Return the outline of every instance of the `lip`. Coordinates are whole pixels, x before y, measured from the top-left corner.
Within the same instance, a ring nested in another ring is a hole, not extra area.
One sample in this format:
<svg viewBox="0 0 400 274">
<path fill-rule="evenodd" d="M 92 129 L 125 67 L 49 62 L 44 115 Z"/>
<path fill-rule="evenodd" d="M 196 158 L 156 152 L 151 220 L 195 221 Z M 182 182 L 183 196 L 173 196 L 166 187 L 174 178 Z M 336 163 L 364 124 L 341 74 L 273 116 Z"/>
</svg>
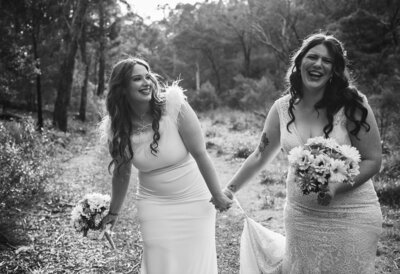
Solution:
<svg viewBox="0 0 400 274">
<path fill-rule="evenodd" d="M 313 77 L 322 77 L 324 75 L 323 72 L 314 70 L 310 70 L 309 72 L 308 70 L 308 74 Z"/>
<path fill-rule="evenodd" d="M 307 74 L 307 78 L 311 81 L 319 81 L 324 78 L 324 73 L 323 73 L 319 71 L 308 71 Z"/>
<path fill-rule="evenodd" d="M 146 95 L 151 93 L 151 89 L 149 88 L 143 88 L 145 89 L 140 89 L 139 92 L 143 94 L 147 94 Z"/>
</svg>

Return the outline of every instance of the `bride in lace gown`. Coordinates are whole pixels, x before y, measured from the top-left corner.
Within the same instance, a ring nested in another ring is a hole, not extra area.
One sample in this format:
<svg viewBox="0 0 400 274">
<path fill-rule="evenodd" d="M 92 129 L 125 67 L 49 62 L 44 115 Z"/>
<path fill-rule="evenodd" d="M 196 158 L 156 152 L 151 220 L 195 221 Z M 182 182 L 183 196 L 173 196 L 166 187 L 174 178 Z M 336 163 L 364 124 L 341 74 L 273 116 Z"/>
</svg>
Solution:
<svg viewBox="0 0 400 274">
<path fill-rule="evenodd" d="M 354 185 L 335 183 L 330 183 L 327 189 L 319 195 L 315 194 L 303 195 L 296 183 L 293 170 L 289 169 L 286 183 L 287 197 L 284 212 L 286 247 L 280 266 L 272 273 L 294 273 L 311 274 L 315 273 L 360 274 L 373 274 L 375 269 L 374 261 L 376 256 L 377 244 L 381 230 L 382 216 L 377 196 L 371 178 L 379 171 L 381 163 L 381 151 L 380 138 L 376 121 L 365 96 L 351 84 L 347 70 L 345 53 L 341 43 L 336 38 L 319 33 L 309 36 L 294 55 L 291 61 L 292 65 L 287 73 L 288 94 L 277 100 L 270 109 L 266 119 L 258 149 L 253 152 L 228 184 L 225 193 L 231 195 L 238 190 L 279 153 L 281 148 L 286 152 L 297 146 L 303 145 L 310 137 L 322 136 L 334 138 L 339 144 L 348 144 L 357 148 L 361 154 L 360 173 L 354 180 Z M 245 269 L 241 269 L 241 273 L 250 274 Z"/>
<path fill-rule="evenodd" d="M 143 256 L 141 267 L 141 274 L 217 274 L 217 266 L 215 240 L 215 208 L 209 203 L 211 196 L 218 209 L 225 211 L 233 202 L 221 192 L 216 172 L 206 151 L 203 136 L 197 116 L 185 99 L 182 89 L 175 85 L 169 87 L 162 93 L 158 82 L 146 61 L 136 58 L 129 58 L 116 64 L 112 70 L 106 103 L 108 114 L 102 123 L 103 132 L 108 141 L 111 155 L 113 159 L 110 165 L 114 165 L 112 181 L 112 194 L 109 214 L 102 221 L 103 225 L 110 223 L 114 226 L 128 188 L 132 165 L 138 169 L 139 184 L 137 188 L 136 203 L 143 242 Z"/>
</svg>

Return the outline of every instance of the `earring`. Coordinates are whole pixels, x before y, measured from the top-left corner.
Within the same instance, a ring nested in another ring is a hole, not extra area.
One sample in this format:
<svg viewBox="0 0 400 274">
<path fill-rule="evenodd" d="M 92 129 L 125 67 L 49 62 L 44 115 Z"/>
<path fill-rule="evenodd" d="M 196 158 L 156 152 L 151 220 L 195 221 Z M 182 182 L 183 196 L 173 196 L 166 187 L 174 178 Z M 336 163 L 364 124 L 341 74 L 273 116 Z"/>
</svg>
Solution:
<svg viewBox="0 0 400 274">
<path fill-rule="evenodd" d="M 329 80 L 329 84 L 333 84 L 332 83 L 333 76 L 331 76 Z"/>
</svg>

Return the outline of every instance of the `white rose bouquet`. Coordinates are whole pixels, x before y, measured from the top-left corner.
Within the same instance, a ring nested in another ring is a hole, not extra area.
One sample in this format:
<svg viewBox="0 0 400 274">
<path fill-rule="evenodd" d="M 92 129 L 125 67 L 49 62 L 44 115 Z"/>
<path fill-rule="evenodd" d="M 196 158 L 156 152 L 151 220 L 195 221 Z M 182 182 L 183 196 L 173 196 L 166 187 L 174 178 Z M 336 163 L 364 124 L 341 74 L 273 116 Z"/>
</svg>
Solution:
<svg viewBox="0 0 400 274">
<path fill-rule="evenodd" d="M 340 145 L 332 138 L 317 137 L 308 139 L 306 145 L 293 148 L 289 153 L 289 163 L 294 170 L 296 176 L 296 180 L 303 194 L 307 195 L 313 192 L 319 193 L 325 187 L 330 183 L 348 183 L 352 185 L 354 177 L 359 174 L 359 170 L 360 154 L 356 148 L 348 145 Z"/>
<path fill-rule="evenodd" d="M 109 195 L 105 195 L 97 193 L 93 193 L 85 195 L 83 199 L 81 199 L 73 209 L 71 213 L 71 222 L 77 232 L 83 232 L 83 236 L 87 236 L 89 229 L 96 230 L 101 230 L 101 222 L 108 213 L 111 199 Z M 99 237 L 101 239 L 105 235 L 107 239 L 110 243 L 113 249 L 115 247 L 114 243 L 110 235 L 110 226 L 103 231 L 101 233 Z"/>
</svg>

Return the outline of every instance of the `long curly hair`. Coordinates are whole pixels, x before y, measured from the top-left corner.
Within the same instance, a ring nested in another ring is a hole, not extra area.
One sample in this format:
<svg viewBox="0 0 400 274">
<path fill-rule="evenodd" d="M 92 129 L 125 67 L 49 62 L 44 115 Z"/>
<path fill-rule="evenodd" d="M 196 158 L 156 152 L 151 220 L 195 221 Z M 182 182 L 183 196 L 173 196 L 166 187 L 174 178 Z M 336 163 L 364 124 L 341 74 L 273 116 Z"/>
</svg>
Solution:
<svg viewBox="0 0 400 274">
<path fill-rule="evenodd" d="M 158 142 L 160 138 L 159 126 L 161 118 L 165 110 L 165 99 L 160 95 L 162 88 L 157 78 L 158 76 L 152 72 L 148 63 L 142 59 L 130 57 L 119 62 L 113 67 L 108 85 L 108 91 L 106 99 L 106 104 L 111 126 L 111 140 L 109 140 L 109 150 L 112 157 L 109 167 L 109 170 L 113 164 L 119 168 L 122 164 L 132 160 L 134 155 L 132 147 L 131 138 L 134 129 L 131 120 L 134 114 L 133 110 L 129 103 L 128 96 L 128 89 L 129 85 L 135 65 L 141 65 L 145 67 L 149 73 L 152 83 L 151 87 L 152 91 L 151 101 L 149 102 L 151 114 L 153 119 L 152 124 L 152 128 L 154 132 L 153 136 L 153 140 L 150 146 L 151 153 L 154 155 L 158 152 Z"/>
<path fill-rule="evenodd" d="M 295 103 L 296 105 L 303 97 L 301 70 L 301 63 L 304 57 L 310 49 L 321 44 L 325 46 L 333 58 L 332 77 L 327 84 L 322 99 L 315 104 L 314 108 L 318 111 L 318 109 L 326 108 L 328 124 L 324 126 L 323 131 L 327 139 L 329 134 L 333 129 L 333 123 L 334 115 L 344 106 L 346 117 L 356 126 L 349 132 L 357 138 L 357 134 L 363 126 L 368 132 L 370 127 L 366 120 L 368 113 L 367 109 L 362 105 L 363 98 L 354 86 L 351 85 L 351 77 L 348 68 L 348 62 L 345 51 L 341 42 L 333 36 L 321 33 L 317 33 L 309 36 L 304 40 L 300 48 L 295 52 L 290 61 L 290 66 L 286 75 L 287 92 L 291 97 L 289 101 L 289 107 L 288 111 L 291 120 L 287 124 L 287 129 L 290 133 L 289 125 L 295 121 L 295 116 L 293 112 Z M 361 112 L 361 119 L 356 118 L 356 112 Z"/>
</svg>

